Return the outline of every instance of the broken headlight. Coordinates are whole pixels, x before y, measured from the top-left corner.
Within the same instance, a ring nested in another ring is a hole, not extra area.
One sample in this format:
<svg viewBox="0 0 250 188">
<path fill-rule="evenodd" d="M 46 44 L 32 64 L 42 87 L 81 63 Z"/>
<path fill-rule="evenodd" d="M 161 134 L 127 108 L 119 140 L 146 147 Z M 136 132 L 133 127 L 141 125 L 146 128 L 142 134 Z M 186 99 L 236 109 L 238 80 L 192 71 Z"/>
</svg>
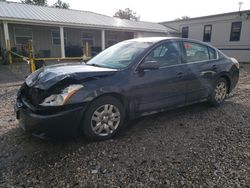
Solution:
<svg viewBox="0 0 250 188">
<path fill-rule="evenodd" d="M 61 106 L 67 103 L 71 96 L 72 96 L 79 90 L 85 86 L 81 85 L 78 85 L 79 84 L 75 85 L 71 85 L 62 90 L 63 91 L 59 94 L 53 94 L 46 98 L 44 100 L 40 105 L 43 106 Z"/>
</svg>

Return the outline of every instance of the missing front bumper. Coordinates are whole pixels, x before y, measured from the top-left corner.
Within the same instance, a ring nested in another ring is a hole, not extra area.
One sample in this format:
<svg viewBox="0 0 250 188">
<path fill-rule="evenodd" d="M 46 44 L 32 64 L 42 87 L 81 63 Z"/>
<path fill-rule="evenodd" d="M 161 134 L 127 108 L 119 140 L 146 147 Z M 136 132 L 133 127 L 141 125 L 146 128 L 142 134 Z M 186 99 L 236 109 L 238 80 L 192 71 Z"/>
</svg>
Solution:
<svg viewBox="0 0 250 188">
<path fill-rule="evenodd" d="M 25 106 L 17 102 L 15 107 L 16 115 L 16 116 L 19 121 L 19 126 L 27 132 L 28 132 L 35 136 L 40 138 L 59 137 L 73 137 L 78 135 L 80 131 L 79 126 L 80 128 L 81 121 L 85 108 L 83 107 L 77 107 L 72 109 L 60 111 L 53 114 L 45 115 L 38 114 L 34 112 Z"/>
</svg>

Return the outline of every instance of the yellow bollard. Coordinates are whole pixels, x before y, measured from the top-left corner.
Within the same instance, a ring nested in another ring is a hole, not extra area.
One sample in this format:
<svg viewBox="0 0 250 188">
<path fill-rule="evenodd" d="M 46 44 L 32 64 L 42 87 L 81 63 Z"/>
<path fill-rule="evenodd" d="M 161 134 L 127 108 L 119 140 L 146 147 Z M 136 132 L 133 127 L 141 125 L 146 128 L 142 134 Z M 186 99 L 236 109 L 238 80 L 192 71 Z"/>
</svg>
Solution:
<svg viewBox="0 0 250 188">
<path fill-rule="evenodd" d="M 35 71 L 36 71 L 35 60 L 34 55 L 34 51 L 32 43 L 32 40 L 29 40 L 28 43 L 29 56 L 30 64 L 30 69 L 32 73 Z"/>
<path fill-rule="evenodd" d="M 86 56 L 89 57 L 89 45 L 87 41 L 86 44 Z"/>
<path fill-rule="evenodd" d="M 91 56 L 91 47 L 87 41 L 85 47 L 85 52 L 84 52 L 87 58 L 89 59 Z"/>
<path fill-rule="evenodd" d="M 35 61 L 34 58 L 31 58 L 30 61 L 31 71 L 32 73 L 36 71 Z"/>
</svg>

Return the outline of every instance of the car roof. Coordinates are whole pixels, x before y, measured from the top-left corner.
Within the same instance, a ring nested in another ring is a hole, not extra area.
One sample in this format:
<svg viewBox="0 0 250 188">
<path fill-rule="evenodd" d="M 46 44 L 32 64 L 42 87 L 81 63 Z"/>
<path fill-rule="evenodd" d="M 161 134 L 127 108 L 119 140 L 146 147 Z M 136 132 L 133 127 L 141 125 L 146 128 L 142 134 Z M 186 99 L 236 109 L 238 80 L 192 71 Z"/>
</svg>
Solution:
<svg viewBox="0 0 250 188">
<path fill-rule="evenodd" d="M 159 42 L 169 40 L 174 40 L 185 41 L 192 42 L 203 43 L 205 45 L 210 45 L 208 44 L 203 42 L 195 39 L 186 38 L 178 37 L 143 37 L 141 38 L 136 38 L 128 40 L 126 41 L 142 42 L 156 43 Z"/>
<path fill-rule="evenodd" d="M 213 48 L 216 49 L 216 48 L 211 45 L 211 44 L 203 42 L 204 41 L 200 41 L 195 39 L 186 38 L 178 37 L 144 37 L 140 38 L 137 38 L 128 40 L 126 41 L 142 42 L 157 43 L 163 41 L 172 40 L 176 40 L 190 42 L 200 43 L 200 44 L 208 46 Z"/>
<path fill-rule="evenodd" d="M 154 43 L 165 40 L 172 39 L 182 39 L 178 37 L 144 37 L 140 38 L 131 39 L 128 41 L 143 42 L 150 42 Z"/>
</svg>

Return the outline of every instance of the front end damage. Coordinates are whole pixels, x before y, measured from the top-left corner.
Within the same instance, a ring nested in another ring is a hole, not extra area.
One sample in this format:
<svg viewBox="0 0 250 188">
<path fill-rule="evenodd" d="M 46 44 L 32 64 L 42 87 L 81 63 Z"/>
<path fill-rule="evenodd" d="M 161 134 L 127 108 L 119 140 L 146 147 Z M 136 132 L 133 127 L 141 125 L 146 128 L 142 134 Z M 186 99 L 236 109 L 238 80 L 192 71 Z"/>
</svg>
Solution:
<svg viewBox="0 0 250 188">
<path fill-rule="evenodd" d="M 15 107 L 16 114 L 16 118 L 19 120 L 19 124 L 21 128 L 35 136 L 40 138 L 45 139 L 60 137 L 66 138 L 67 137 L 73 137 L 79 135 L 79 127 L 81 120 L 82 115 L 85 109 L 85 105 L 83 103 L 77 104 L 73 104 L 64 106 L 50 107 L 42 107 L 38 105 L 49 95 L 49 91 L 45 91 L 35 88 L 31 88 L 24 83 L 20 90 L 19 90 Z"/>
<path fill-rule="evenodd" d="M 106 68 L 89 66 L 81 63 L 77 63 L 75 64 L 64 64 L 49 66 L 39 69 L 33 73 L 26 79 L 24 84 L 21 87 L 17 95 L 17 99 L 15 107 L 16 115 L 21 127 L 34 135 L 42 138 L 49 137 L 61 136 L 65 137 L 78 134 L 81 121 L 88 102 L 90 102 L 95 96 L 97 92 L 94 92 L 100 83 L 100 79 L 114 74 L 117 70 Z"/>
</svg>

